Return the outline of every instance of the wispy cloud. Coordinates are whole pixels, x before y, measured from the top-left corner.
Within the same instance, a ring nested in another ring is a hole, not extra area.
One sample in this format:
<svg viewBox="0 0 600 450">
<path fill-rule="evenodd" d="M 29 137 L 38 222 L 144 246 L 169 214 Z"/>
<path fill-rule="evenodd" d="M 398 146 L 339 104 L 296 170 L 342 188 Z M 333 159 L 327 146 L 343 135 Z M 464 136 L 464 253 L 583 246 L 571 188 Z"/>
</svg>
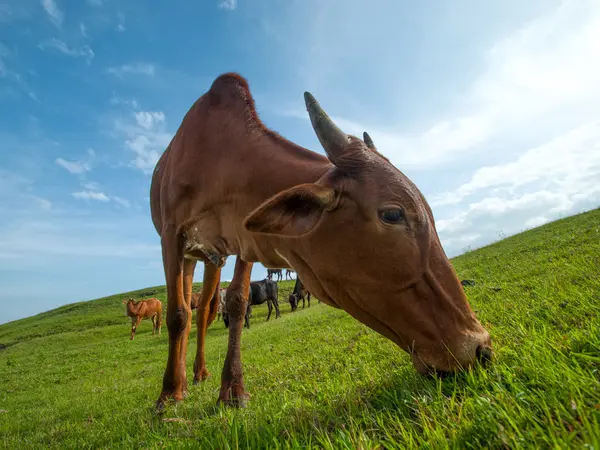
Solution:
<svg viewBox="0 0 600 450">
<path fill-rule="evenodd" d="M 548 137 L 548 123 L 559 124 L 565 132 L 572 125 L 576 115 L 587 120 L 593 118 L 600 98 L 600 38 L 600 3 L 593 1 L 572 1 L 566 0 L 557 8 L 520 28 L 491 45 L 483 55 L 483 64 L 479 73 L 461 94 L 452 111 L 410 133 L 402 123 L 377 124 L 375 120 L 361 119 L 357 121 L 347 120 L 353 134 L 368 130 L 381 151 L 400 167 L 419 169 L 437 169 L 450 162 L 475 154 L 483 146 L 502 139 L 506 136 Z M 336 87 L 327 83 L 337 78 L 331 68 L 339 60 L 330 58 L 335 48 L 320 45 L 332 35 L 328 25 L 338 12 L 327 9 L 327 15 L 314 22 L 313 27 L 306 35 L 312 40 L 302 45 L 316 50 L 304 52 L 308 61 L 298 63 L 311 68 L 306 72 L 312 75 L 325 72 L 328 76 L 320 84 L 322 90 Z M 349 52 L 357 38 L 348 34 L 349 43 L 344 43 L 343 50 Z M 402 109 L 402 104 L 395 105 L 394 97 L 390 96 L 388 103 L 389 110 Z M 354 33 L 353 28 L 345 28 L 339 33 Z M 396 88 L 389 83 L 385 88 L 391 92 Z M 307 121 L 307 114 L 296 114 Z"/>
<path fill-rule="evenodd" d="M 79 26 L 80 31 L 82 36 L 86 38 L 89 37 L 87 33 L 87 29 L 84 23 L 80 23 Z"/>
<path fill-rule="evenodd" d="M 135 113 L 135 117 L 138 125 L 146 130 L 150 130 L 154 128 L 160 124 L 164 123 L 165 119 L 164 113 L 160 111 L 151 112 L 147 111 L 141 111 Z"/>
<path fill-rule="evenodd" d="M 72 193 L 72 196 L 77 199 L 86 200 L 92 200 L 104 202 L 108 202 L 110 201 L 109 197 L 102 192 L 92 191 L 88 190 L 86 191 L 81 191 Z"/>
<path fill-rule="evenodd" d="M 130 202 L 126 199 L 116 196 L 112 196 L 111 199 L 120 205 L 127 208 L 130 207 Z"/>
<path fill-rule="evenodd" d="M 52 206 L 52 202 L 44 198 L 36 196 L 32 196 L 32 198 L 37 205 L 41 208 L 45 210 L 49 210 Z"/>
<path fill-rule="evenodd" d="M 219 8 L 231 11 L 236 9 L 237 5 L 237 0 L 220 0 L 218 4 Z"/>
<path fill-rule="evenodd" d="M 132 163 L 132 165 L 147 174 L 151 173 L 160 155 L 169 143 L 172 138 L 173 134 L 166 131 L 165 114 L 160 111 L 139 111 L 132 114 L 135 122 L 129 121 L 116 121 L 115 126 L 117 132 L 125 137 L 125 147 L 134 152 L 136 156 Z"/>
<path fill-rule="evenodd" d="M 72 174 L 82 174 L 91 170 L 89 164 L 79 161 L 69 161 L 62 158 L 57 158 L 55 161 L 56 164 L 62 167 Z"/>
<path fill-rule="evenodd" d="M 61 11 L 53 0 L 41 0 L 41 4 L 53 23 L 58 27 L 62 25 L 64 17 L 64 13 Z"/>
<path fill-rule="evenodd" d="M 135 98 L 131 99 L 125 99 L 118 97 L 113 93 L 109 101 L 111 105 L 123 105 L 134 109 L 138 109 L 139 108 L 139 104 Z"/>
<path fill-rule="evenodd" d="M 13 12 L 11 7 L 7 4 L 0 4 L 0 22 L 6 22 L 10 20 L 13 15 Z"/>
<path fill-rule="evenodd" d="M 4 78 L 7 81 L 14 84 L 18 89 L 24 93 L 30 98 L 36 102 L 40 102 L 35 92 L 30 87 L 22 75 L 11 68 L 8 61 L 14 57 L 13 53 L 10 49 L 0 42 L 0 78 Z"/>
<path fill-rule="evenodd" d="M 82 183 L 82 185 L 86 190 L 91 190 L 95 191 L 100 190 L 100 185 L 96 182 L 90 181 L 89 181 Z"/>
<path fill-rule="evenodd" d="M 125 25 L 125 14 L 121 12 L 118 12 L 117 15 L 117 29 L 119 32 L 123 32 L 126 30 Z"/>
<path fill-rule="evenodd" d="M 57 38 L 53 38 L 42 42 L 37 46 L 43 50 L 49 50 L 49 49 L 58 51 L 68 56 L 78 58 L 80 57 L 85 59 L 88 65 L 90 64 L 95 55 L 92 49 L 88 45 L 84 45 L 77 48 L 73 48 L 68 46 L 65 42 Z"/>
<path fill-rule="evenodd" d="M 120 66 L 107 68 L 107 72 L 114 75 L 118 77 L 122 77 L 126 74 L 135 74 L 144 75 L 152 77 L 155 75 L 155 65 L 148 63 L 133 63 L 131 64 L 125 64 Z"/>
<path fill-rule="evenodd" d="M 502 189 L 509 192 L 513 192 L 520 187 L 534 184 L 546 186 L 550 185 L 572 194 L 579 192 L 584 193 L 589 190 L 591 180 L 600 179 L 600 119 L 583 125 L 540 146 L 526 151 L 513 161 L 501 164 L 483 167 L 476 170 L 469 181 L 453 191 L 441 194 L 432 198 L 432 205 L 454 205 L 460 203 L 469 196 L 493 189 Z"/>
</svg>

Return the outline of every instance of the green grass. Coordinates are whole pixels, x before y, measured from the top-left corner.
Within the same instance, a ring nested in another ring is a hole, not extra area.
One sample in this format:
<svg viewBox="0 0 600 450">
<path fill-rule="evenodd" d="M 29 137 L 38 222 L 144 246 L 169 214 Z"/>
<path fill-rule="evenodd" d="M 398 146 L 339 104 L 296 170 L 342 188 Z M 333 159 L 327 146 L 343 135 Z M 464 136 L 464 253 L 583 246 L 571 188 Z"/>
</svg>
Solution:
<svg viewBox="0 0 600 450">
<path fill-rule="evenodd" d="M 453 259 L 460 278 L 473 278 L 477 284 L 466 292 L 482 323 L 492 334 L 497 358 L 491 368 L 438 380 L 416 375 L 405 353 L 343 312 L 314 301 L 311 308 L 291 313 L 287 298 L 292 282 L 279 283 L 282 318 L 265 323 L 266 306 L 255 307 L 250 329 L 243 332 L 243 357 L 246 385 L 252 397 L 245 411 L 215 407 L 228 337 L 222 321 L 208 328 L 207 359 L 212 376 L 201 386 L 190 385 L 196 338 L 193 328 L 188 351 L 189 397 L 180 406 L 171 406 L 161 418 L 151 410 L 160 390 L 167 353 L 166 324 L 160 337 L 151 335 L 151 322 L 143 321 L 134 341 L 129 341 L 130 324 L 120 300 L 134 292 L 75 304 L 0 326 L 0 342 L 9 346 L 0 355 L 0 446 L 7 448 L 333 448 L 337 449 L 412 448 L 600 448 L 600 209 L 543 226 Z M 157 296 L 165 301 L 164 287 L 157 287 Z"/>
</svg>

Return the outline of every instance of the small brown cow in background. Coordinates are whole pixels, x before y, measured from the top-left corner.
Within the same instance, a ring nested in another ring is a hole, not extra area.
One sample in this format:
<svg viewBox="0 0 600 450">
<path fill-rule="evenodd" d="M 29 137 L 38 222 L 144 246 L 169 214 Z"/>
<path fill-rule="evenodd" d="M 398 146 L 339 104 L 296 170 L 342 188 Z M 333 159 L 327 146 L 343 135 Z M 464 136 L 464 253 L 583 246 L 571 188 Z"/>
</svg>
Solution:
<svg viewBox="0 0 600 450">
<path fill-rule="evenodd" d="M 151 298 L 146 300 L 136 301 L 132 298 L 131 298 L 126 301 L 124 299 L 122 303 L 126 305 L 126 315 L 132 318 L 132 327 L 130 340 L 134 340 L 135 333 L 138 326 L 142 319 L 151 318 L 153 325 L 153 329 L 152 334 L 154 335 L 157 330 L 159 336 L 160 334 L 162 322 L 162 302 L 156 298 Z"/>
</svg>

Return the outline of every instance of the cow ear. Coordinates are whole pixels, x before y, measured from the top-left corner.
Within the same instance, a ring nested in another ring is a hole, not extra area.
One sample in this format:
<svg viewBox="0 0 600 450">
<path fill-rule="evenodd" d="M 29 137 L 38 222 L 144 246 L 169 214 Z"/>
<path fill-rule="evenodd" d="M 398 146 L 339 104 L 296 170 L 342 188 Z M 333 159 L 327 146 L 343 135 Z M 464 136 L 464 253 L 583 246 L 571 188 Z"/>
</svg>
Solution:
<svg viewBox="0 0 600 450">
<path fill-rule="evenodd" d="M 293 237 L 300 236 L 309 232 L 316 226 L 325 211 L 333 208 L 337 202 L 335 190 L 316 184 L 309 183 L 296 186 L 281 192 L 267 200 L 248 215 L 244 221 L 244 228 L 251 232 Z"/>
</svg>

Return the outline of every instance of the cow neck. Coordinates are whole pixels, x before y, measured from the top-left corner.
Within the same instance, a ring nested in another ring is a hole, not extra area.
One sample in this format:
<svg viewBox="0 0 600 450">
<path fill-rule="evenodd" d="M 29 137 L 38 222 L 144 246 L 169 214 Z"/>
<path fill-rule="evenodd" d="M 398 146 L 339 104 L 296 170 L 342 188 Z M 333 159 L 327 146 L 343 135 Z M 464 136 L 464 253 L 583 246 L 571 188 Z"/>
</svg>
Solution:
<svg viewBox="0 0 600 450">
<path fill-rule="evenodd" d="M 256 150 L 253 155 L 253 165 L 252 178 L 261 185 L 267 186 L 270 191 L 266 195 L 271 196 L 297 185 L 307 183 L 313 183 L 319 180 L 333 166 L 328 158 L 320 154 L 300 146 L 280 136 L 267 137 Z"/>
</svg>

